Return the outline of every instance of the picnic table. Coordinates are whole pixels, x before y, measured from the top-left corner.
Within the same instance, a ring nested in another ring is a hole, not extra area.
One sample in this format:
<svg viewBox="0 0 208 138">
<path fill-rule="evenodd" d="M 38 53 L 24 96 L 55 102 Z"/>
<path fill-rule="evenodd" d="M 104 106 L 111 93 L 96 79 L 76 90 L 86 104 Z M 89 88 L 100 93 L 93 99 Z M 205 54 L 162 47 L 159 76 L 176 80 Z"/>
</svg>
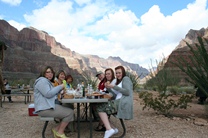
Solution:
<svg viewBox="0 0 208 138">
<path fill-rule="evenodd" d="M 80 104 L 83 103 L 89 103 L 90 105 L 90 138 L 92 138 L 92 108 L 91 103 L 103 103 L 108 102 L 108 99 L 95 99 L 81 98 L 77 99 L 73 98 L 74 99 L 62 99 L 61 102 L 64 103 L 77 103 L 77 117 L 78 127 L 77 125 L 78 129 L 78 138 L 80 138 Z"/>
<path fill-rule="evenodd" d="M 11 89 L 11 93 L 4 93 L 6 94 L 1 93 L 0 96 L 0 105 L 2 108 L 2 104 L 5 100 L 5 97 L 10 96 L 24 96 L 25 97 L 24 100 L 25 105 L 26 104 L 31 101 L 32 92 L 31 94 L 30 91 L 33 91 L 33 88 L 11 88 L 10 91 Z"/>
</svg>

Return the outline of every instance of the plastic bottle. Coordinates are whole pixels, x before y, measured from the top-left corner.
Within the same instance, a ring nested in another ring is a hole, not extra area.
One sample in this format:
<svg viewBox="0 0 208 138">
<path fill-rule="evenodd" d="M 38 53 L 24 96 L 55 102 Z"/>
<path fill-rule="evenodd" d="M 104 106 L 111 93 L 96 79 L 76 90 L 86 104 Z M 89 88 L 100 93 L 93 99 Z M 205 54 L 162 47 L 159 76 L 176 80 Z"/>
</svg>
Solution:
<svg viewBox="0 0 208 138">
<path fill-rule="evenodd" d="M 90 83 L 90 89 L 89 87 L 90 91 L 90 93 L 91 95 L 93 91 L 92 86 Z"/>
<path fill-rule="evenodd" d="M 82 97 L 85 97 L 85 91 L 84 82 L 82 82 Z"/>
<path fill-rule="evenodd" d="M 90 85 L 88 83 L 87 89 L 87 93 L 90 94 Z"/>
<path fill-rule="evenodd" d="M 23 89 L 24 89 L 25 85 L 23 83 L 22 88 Z"/>
</svg>

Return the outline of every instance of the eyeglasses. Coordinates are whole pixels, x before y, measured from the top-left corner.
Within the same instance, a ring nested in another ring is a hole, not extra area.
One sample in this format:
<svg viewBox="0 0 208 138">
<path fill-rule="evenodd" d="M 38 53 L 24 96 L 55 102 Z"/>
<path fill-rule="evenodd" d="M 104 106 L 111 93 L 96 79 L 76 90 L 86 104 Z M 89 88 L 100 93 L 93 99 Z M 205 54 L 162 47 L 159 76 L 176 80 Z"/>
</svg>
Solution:
<svg viewBox="0 0 208 138">
<path fill-rule="evenodd" d="M 53 72 L 52 71 L 48 71 L 45 73 L 52 73 L 53 75 Z"/>
<path fill-rule="evenodd" d="M 116 72 L 116 74 L 122 74 L 122 72 Z"/>
</svg>

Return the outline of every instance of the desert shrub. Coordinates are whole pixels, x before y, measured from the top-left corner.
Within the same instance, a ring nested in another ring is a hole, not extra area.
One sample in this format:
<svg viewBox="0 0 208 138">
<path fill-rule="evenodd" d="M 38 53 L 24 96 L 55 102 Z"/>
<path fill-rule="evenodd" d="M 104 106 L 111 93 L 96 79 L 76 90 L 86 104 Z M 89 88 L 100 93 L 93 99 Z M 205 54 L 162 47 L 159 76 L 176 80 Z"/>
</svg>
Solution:
<svg viewBox="0 0 208 138">
<path fill-rule="evenodd" d="M 29 83 L 30 87 L 33 87 L 34 83 L 36 79 L 30 79 Z"/>
<path fill-rule="evenodd" d="M 82 74 L 82 75 L 84 79 L 82 82 L 84 82 L 84 83 L 87 87 L 87 84 L 91 84 L 93 89 L 96 90 L 97 89 L 98 81 L 97 77 L 94 77 L 92 73 L 90 73 L 92 72 L 88 70 L 84 70 Z"/>
<path fill-rule="evenodd" d="M 157 86 L 153 86 L 152 89 L 153 91 L 157 91 Z"/>
<path fill-rule="evenodd" d="M 168 90 L 170 92 L 175 95 L 184 94 L 194 94 L 195 92 L 195 88 L 194 87 L 190 87 L 190 86 L 185 87 L 171 86 L 173 87 L 169 87 Z"/>
<path fill-rule="evenodd" d="M 139 88 L 139 86 L 140 76 L 139 76 L 135 73 L 131 72 L 127 70 L 126 73 L 127 76 L 131 79 L 133 86 L 133 90 L 138 90 Z"/>
<path fill-rule="evenodd" d="M 173 87 L 169 87 L 168 89 L 172 94 L 176 95 L 180 92 L 179 91 L 177 86 L 171 86 Z"/>
<path fill-rule="evenodd" d="M 9 80 L 9 84 L 12 86 L 18 86 L 19 83 L 20 86 L 24 84 L 26 87 L 26 85 L 30 85 L 31 87 L 30 83 L 31 85 L 31 80 L 33 79 L 15 79 L 13 80 Z M 34 78 L 33 80 L 35 80 Z"/>
<path fill-rule="evenodd" d="M 160 114 L 162 114 L 166 116 L 171 116 L 171 112 L 175 110 L 176 109 L 185 109 L 189 106 L 188 103 L 192 101 L 193 95 L 184 94 L 180 95 L 178 99 L 173 99 L 171 98 L 172 94 L 168 94 L 165 92 L 157 93 L 159 94 L 155 96 L 154 97 L 152 93 L 148 92 L 143 92 L 139 93 L 139 98 L 141 98 L 144 104 L 143 110 L 147 108 L 149 109 L 153 109 L 155 111 Z"/>
<path fill-rule="evenodd" d="M 150 72 L 149 77 L 150 75 L 150 79 L 146 81 L 146 86 L 153 86 L 153 90 L 156 91 L 156 90 L 160 92 L 166 91 L 168 86 L 172 86 L 177 84 L 179 82 L 179 78 L 176 76 L 172 74 L 172 71 L 170 67 L 166 67 L 166 69 L 164 66 L 166 62 L 165 63 L 166 59 L 164 57 L 159 63 L 156 59 L 156 63 L 157 67 L 156 70 L 153 65 L 151 65 Z M 156 88 L 156 89 L 154 88 L 155 86 Z"/>
<path fill-rule="evenodd" d="M 195 88 L 193 87 L 180 87 L 179 89 L 178 87 L 178 92 L 181 93 L 191 94 L 195 94 Z"/>
</svg>

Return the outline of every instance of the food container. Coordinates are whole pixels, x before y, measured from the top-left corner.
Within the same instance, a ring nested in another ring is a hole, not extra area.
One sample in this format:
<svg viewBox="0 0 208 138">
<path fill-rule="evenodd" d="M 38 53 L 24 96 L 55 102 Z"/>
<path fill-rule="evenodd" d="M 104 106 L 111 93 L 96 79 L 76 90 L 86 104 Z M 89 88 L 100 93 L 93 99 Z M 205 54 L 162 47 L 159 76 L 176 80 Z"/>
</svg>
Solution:
<svg viewBox="0 0 208 138">
<path fill-rule="evenodd" d="M 74 95 L 72 94 L 64 94 L 63 97 L 65 99 L 73 99 L 74 97 Z"/>
<path fill-rule="evenodd" d="M 38 114 L 33 112 L 35 112 L 34 104 L 30 104 L 28 107 L 28 112 L 29 116 L 38 116 Z"/>
<path fill-rule="evenodd" d="M 111 96 L 107 94 L 104 94 L 100 96 L 100 98 L 109 99 L 111 99 Z"/>
</svg>

